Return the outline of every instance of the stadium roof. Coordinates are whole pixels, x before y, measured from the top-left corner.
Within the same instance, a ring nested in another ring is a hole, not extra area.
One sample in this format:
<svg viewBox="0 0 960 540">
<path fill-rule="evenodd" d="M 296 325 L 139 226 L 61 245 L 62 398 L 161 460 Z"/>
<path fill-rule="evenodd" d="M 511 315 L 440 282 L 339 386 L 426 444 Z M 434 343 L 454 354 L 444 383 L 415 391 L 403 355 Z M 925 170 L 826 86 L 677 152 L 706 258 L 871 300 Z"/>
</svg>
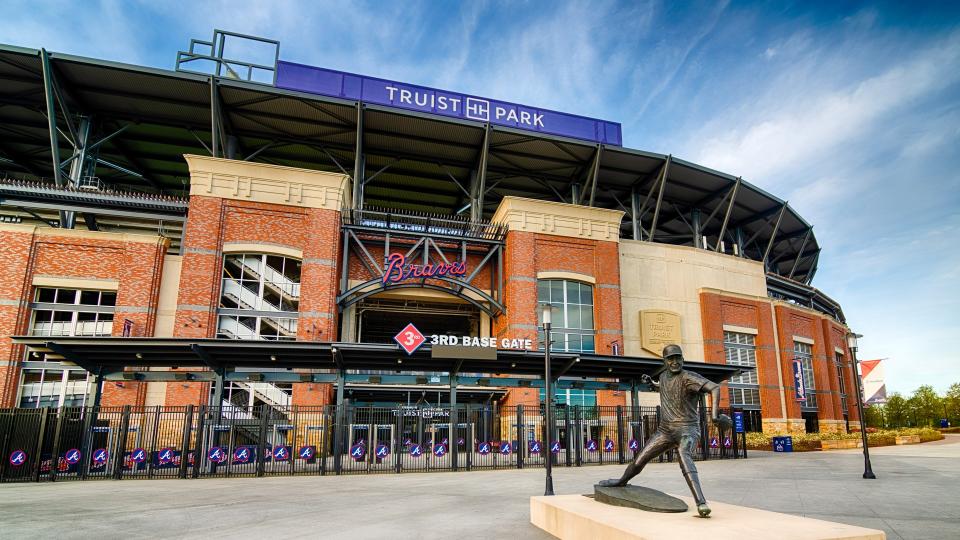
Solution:
<svg viewBox="0 0 960 540">
<path fill-rule="evenodd" d="M 52 210 L 41 205 L 32 184 L 12 183 L 8 180 L 53 180 L 55 151 L 66 168 L 74 154 L 73 141 L 83 136 L 87 118 L 98 154 L 93 175 L 108 189 L 185 197 L 189 190 L 189 174 L 183 154 L 206 154 L 302 168 L 341 172 L 354 176 L 355 162 L 363 163 L 364 204 L 405 212 L 458 213 L 471 204 L 467 187 L 486 153 L 486 192 L 482 215 L 489 218 L 503 196 L 516 196 L 588 204 L 627 211 L 621 236 L 719 250 L 766 262 L 767 271 L 800 285 L 809 285 L 815 273 L 820 250 L 811 226 L 784 201 L 739 178 L 667 155 L 549 135 L 277 88 L 271 85 L 200 74 L 142 67 L 0 44 L 0 175 L 9 179 L 0 184 L 0 205 L 25 219 L 50 220 Z M 184 213 L 182 203 L 163 200 L 163 210 L 154 206 L 139 213 L 117 214 L 117 200 L 107 209 L 87 207 L 91 213 L 125 217 L 127 226 L 154 227 L 164 215 L 180 228 Z M 362 160 L 356 160 L 358 146 L 362 148 Z"/>
</svg>

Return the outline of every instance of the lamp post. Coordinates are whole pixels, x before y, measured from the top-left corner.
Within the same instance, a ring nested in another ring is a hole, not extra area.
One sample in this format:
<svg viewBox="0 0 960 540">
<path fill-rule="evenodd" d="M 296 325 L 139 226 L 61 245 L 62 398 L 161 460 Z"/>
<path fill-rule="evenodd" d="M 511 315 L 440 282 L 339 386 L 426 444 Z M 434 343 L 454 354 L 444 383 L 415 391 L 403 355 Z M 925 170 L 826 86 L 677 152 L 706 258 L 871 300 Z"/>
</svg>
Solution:
<svg viewBox="0 0 960 540">
<path fill-rule="evenodd" d="M 553 399 L 552 390 L 552 382 L 550 352 L 551 352 L 551 304 L 542 304 L 542 317 L 544 336 L 545 378 L 545 422 L 547 426 L 545 440 L 546 473 L 545 496 L 554 496 L 552 473 L 552 459 L 551 442 L 554 425 L 553 423 L 552 404 Z"/>
<path fill-rule="evenodd" d="M 847 343 L 851 352 L 853 372 L 856 386 L 857 405 L 860 422 L 864 459 L 864 468 L 863 478 L 868 479 L 875 479 L 876 477 L 872 470 L 869 454 L 868 443 L 863 407 L 863 397 L 860 372 L 856 355 L 858 346 L 857 339 L 863 336 L 852 332 L 847 335 Z"/>
</svg>

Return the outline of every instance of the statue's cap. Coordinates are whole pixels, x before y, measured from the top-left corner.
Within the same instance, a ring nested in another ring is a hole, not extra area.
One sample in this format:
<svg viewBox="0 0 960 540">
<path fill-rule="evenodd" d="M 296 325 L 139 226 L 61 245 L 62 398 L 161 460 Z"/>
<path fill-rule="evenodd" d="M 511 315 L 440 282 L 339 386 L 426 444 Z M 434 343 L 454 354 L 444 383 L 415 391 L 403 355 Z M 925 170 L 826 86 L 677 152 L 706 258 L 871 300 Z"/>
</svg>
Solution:
<svg viewBox="0 0 960 540">
<path fill-rule="evenodd" d="M 662 353 L 662 357 L 665 359 L 674 356 L 682 356 L 683 354 L 682 350 L 680 346 L 675 344 L 670 344 L 665 346 Z"/>
</svg>

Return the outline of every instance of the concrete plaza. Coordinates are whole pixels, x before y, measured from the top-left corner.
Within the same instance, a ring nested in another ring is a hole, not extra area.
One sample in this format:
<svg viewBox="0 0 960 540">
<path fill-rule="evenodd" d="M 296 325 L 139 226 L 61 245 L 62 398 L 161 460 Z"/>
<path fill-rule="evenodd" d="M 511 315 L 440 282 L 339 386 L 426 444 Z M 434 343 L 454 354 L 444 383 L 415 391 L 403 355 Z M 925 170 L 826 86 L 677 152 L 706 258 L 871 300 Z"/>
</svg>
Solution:
<svg viewBox="0 0 960 540">
<path fill-rule="evenodd" d="M 238 538 L 256 537 L 353 538 L 551 538 L 529 523 L 529 496 L 543 494 L 544 469 L 479 472 L 325 477 L 278 477 L 242 479 L 95 481 L 0 485 L 0 538 Z M 891 539 L 952 539 L 960 536 L 960 435 L 951 435 L 944 441 L 919 445 L 878 448 L 870 452 L 878 480 L 862 480 L 862 454 L 857 450 L 787 454 L 752 452 L 749 460 L 703 462 L 698 465 L 707 499 L 884 530 Z M 590 493 L 596 480 L 620 475 L 622 465 L 553 470 L 557 494 Z M 653 464 L 634 482 L 681 495 L 689 494 L 675 463 Z"/>
</svg>

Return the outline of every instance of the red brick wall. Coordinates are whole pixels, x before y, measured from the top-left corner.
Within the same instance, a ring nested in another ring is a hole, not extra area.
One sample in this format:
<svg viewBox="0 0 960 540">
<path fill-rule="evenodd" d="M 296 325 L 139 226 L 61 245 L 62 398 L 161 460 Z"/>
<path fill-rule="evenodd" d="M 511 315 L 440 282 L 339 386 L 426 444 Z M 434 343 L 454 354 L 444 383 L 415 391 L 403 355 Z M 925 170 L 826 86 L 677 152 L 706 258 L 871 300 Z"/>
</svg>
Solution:
<svg viewBox="0 0 960 540">
<path fill-rule="evenodd" d="M 27 305 L 33 294 L 34 276 L 83 279 L 114 279 L 118 281 L 118 294 L 113 329 L 114 335 L 121 335 L 124 318 L 133 321 L 133 336 L 153 336 L 156 314 L 156 306 L 163 260 L 168 244 L 166 239 L 157 238 L 155 242 L 124 241 L 105 234 L 101 236 L 93 232 L 81 236 L 70 234 L 35 234 L 24 228 L 17 230 L 0 230 L 0 266 L 5 270 L 0 276 L 0 406 L 13 406 L 15 402 L 20 376 L 18 365 L 23 356 L 23 347 L 13 347 L 9 336 L 28 334 L 29 309 Z M 130 382 L 121 389 L 112 384 L 104 385 L 103 405 L 143 404 L 146 384 Z"/>
<path fill-rule="evenodd" d="M 780 392 L 784 390 L 776 369 L 776 355 L 774 346 L 773 327 L 769 302 L 707 292 L 701 292 L 700 301 L 704 340 L 704 356 L 707 363 L 726 364 L 726 357 L 723 341 L 723 325 L 739 326 L 758 330 L 755 337 L 758 381 L 760 387 L 761 413 L 764 418 L 782 418 Z M 721 395 L 721 406 L 729 406 L 729 393 L 725 383 Z"/>
<path fill-rule="evenodd" d="M 814 340 L 812 355 L 815 388 L 817 393 L 818 416 L 822 419 L 833 420 L 843 417 L 837 414 L 840 408 L 836 404 L 838 396 L 833 366 L 833 350 L 831 346 L 828 355 L 822 325 L 824 317 L 807 311 L 795 309 L 784 305 L 776 305 L 776 310 L 785 378 L 792 378 L 794 353 L 794 335 Z M 800 418 L 800 403 L 795 401 L 792 394 L 788 394 L 788 410 L 797 414 L 791 418 Z M 792 389 L 794 383 L 790 380 L 785 384 Z"/>
<path fill-rule="evenodd" d="M 297 406 L 317 406 L 330 404 L 334 402 L 333 385 L 325 383 L 294 383 L 291 404 Z"/>
<path fill-rule="evenodd" d="M 618 243 L 613 242 L 578 239 L 516 231 L 511 231 L 507 234 L 505 265 L 505 295 L 506 312 L 494 321 L 494 335 L 501 338 L 537 339 L 537 273 L 542 272 L 571 272 L 595 278 L 594 297 L 595 350 L 599 354 L 611 354 L 613 341 L 623 344 Z M 504 405 L 535 404 L 539 398 L 536 390 L 524 392 L 524 390 L 510 390 L 504 401 Z M 597 391 L 597 402 L 603 405 L 622 405 L 626 403 L 625 392 Z"/>
<path fill-rule="evenodd" d="M 264 252 L 269 252 L 271 244 L 302 251 L 300 315 L 296 339 L 314 341 L 336 341 L 337 310 L 335 301 L 338 283 L 336 268 L 340 258 L 339 229 L 339 212 L 328 210 L 224 199 L 193 195 L 190 200 L 189 217 L 184 234 L 184 258 L 178 297 L 174 337 L 215 337 L 217 325 L 216 310 L 218 306 L 225 243 L 242 243 L 265 244 Z M 207 383 L 168 384 L 166 405 L 203 404 L 210 390 Z"/>
</svg>

